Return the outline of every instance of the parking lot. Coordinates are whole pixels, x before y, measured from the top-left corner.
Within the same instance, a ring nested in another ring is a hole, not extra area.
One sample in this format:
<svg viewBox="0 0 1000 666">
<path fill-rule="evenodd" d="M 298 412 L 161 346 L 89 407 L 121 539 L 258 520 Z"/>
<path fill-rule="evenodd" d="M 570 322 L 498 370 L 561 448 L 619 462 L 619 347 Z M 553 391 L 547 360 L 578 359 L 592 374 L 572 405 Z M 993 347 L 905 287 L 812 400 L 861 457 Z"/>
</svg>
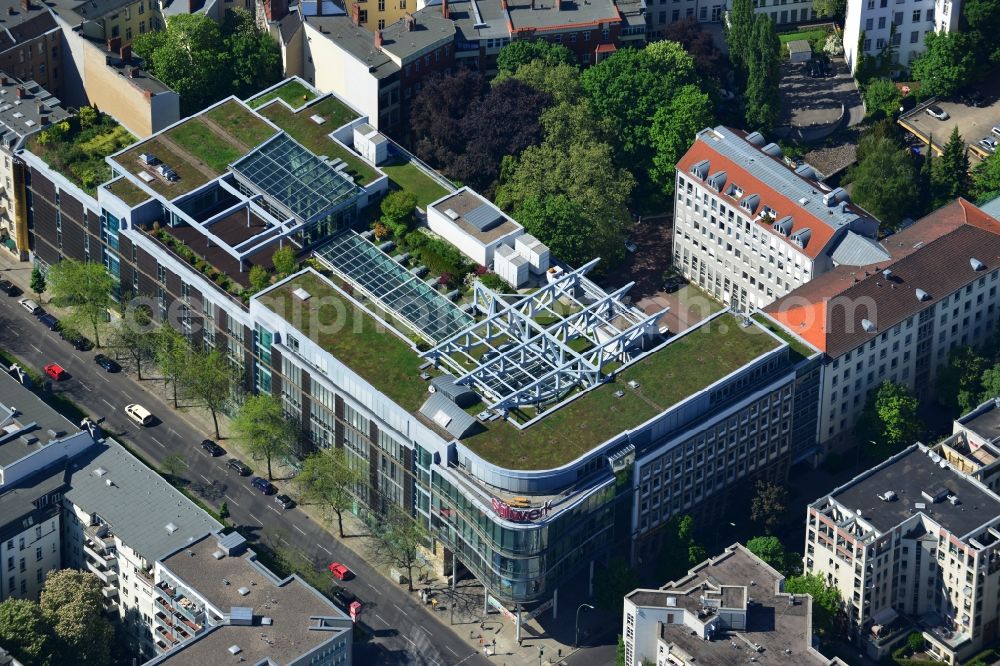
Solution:
<svg viewBox="0 0 1000 666">
<path fill-rule="evenodd" d="M 1000 124 L 1000 80 L 987 82 L 978 88 L 984 99 L 983 107 L 973 107 L 957 101 L 936 101 L 933 105 L 939 107 L 949 115 L 948 120 L 940 120 L 931 116 L 926 113 L 926 105 L 921 105 L 899 118 L 899 124 L 925 142 L 930 138 L 936 153 L 940 154 L 954 127 L 958 127 L 959 132 L 969 147 L 974 160 L 983 159 L 990 154 L 977 142 L 987 137 L 1000 138 L 991 134 L 991 128 Z"/>
<path fill-rule="evenodd" d="M 786 61 L 782 62 L 782 77 L 780 86 L 783 108 L 782 124 L 788 128 L 785 132 L 804 142 L 817 141 L 824 138 L 843 125 L 853 125 L 863 120 L 864 112 L 859 91 L 846 65 L 841 58 L 834 58 L 829 63 L 830 75 L 814 77 L 809 75 L 807 66 Z"/>
</svg>

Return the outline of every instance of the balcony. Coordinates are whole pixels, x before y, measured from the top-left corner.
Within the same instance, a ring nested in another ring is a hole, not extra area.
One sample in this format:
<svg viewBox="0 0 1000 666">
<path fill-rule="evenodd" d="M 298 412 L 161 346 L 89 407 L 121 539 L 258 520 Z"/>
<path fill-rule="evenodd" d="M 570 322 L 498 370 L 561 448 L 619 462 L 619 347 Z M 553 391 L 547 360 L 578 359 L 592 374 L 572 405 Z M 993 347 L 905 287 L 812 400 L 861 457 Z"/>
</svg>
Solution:
<svg viewBox="0 0 1000 666">
<path fill-rule="evenodd" d="M 193 602 L 185 597 L 182 596 L 177 599 L 174 610 L 180 617 L 185 618 L 193 623 L 197 624 L 202 614 L 202 610 L 196 606 Z"/>
<path fill-rule="evenodd" d="M 104 598 L 109 600 L 118 597 L 118 587 L 111 585 L 107 586 L 103 587 L 101 591 Z"/>
<path fill-rule="evenodd" d="M 162 626 L 157 626 L 154 631 L 154 635 L 158 640 L 162 639 L 166 644 L 172 646 L 179 641 L 176 637 L 169 629 Z"/>
<path fill-rule="evenodd" d="M 110 533 L 106 525 L 91 525 L 84 528 L 87 544 L 96 550 L 104 554 L 114 552 L 116 547 L 114 537 Z"/>
<path fill-rule="evenodd" d="M 165 582 L 161 582 L 155 585 L 155 590 L 159 596 L 168 601 L 173 600 L 177 595 L 176 587 L 171 587 Z"/>
<path fill-rule="evenodd" d="M 88 560 L 85 563 L 88 570 L 96 575 L 101 581 L 107 585 L 112 585 L 117 582 L 117 573 L 115 572 L 99 566 Z"/>
</svg>

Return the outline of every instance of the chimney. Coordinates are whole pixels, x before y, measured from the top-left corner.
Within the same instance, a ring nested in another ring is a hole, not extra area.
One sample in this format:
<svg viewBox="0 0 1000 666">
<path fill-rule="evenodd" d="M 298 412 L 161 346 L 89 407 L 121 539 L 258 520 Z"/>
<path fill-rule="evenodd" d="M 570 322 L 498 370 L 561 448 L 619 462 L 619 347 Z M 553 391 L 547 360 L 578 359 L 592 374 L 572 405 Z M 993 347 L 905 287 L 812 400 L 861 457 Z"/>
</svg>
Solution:
<svg viewBox="0 0 1000 666">
<path fill-rule="evenodd" d="M 360 26 L 360 5 L 355 3 L 351 7 L 352 22 L 357 26 Z"/>
<path fill-rule="evenodd" d="M 449 19 L 449 13 L 448 0 L 442 0 L 442 15 L 444 19 Z"/>
<path fill-rule="evenodd" d="M 374 45 L 376 50 L 381 50 L 383 42 L 383 37 L 382 30 L 376 30 L 374 38 Z"/>
<path fill-rule="evenodd" d="M 414 16 L 408 13 L 405 18 L 407 27 L 407 31 L 411 32 L 415 30 L 416 24 L 416 20 Z"/>
<path fill-rule="evenodd" d="M 30 0 L 21 0 L 20 4 L 23 11 L 27 12 L 31 9 Z"/>
<path fill-rule="evenodd" d="M 131 58 L 131 46 L 122 46 L 120 50 L 120 55 L 123 65 L 127 65 L 130 64 Z"/>
<path fill-rule="evenodd" d="M 9 80 L 7 76 L 3 75 L 1 76 L 0 77 L 0 86 L 7 86 L 9 82 Z"/>
<path fill-rule="evenodd" d="M 107 40 L 107 44 L 108 50 L 113 53 L 120 51 L 121 47 L 121 37 L 114 37 Z"/>
<path fill-rule="evenodd" d="M 555 7 L 556 11 L 561 11 L 561 0 L 555 0 Z"/>
<path fill-rule="evenodd" d="M 129 78 L 134 78 L 138 77 L 140 73 L 140 69 L 137 67 L 130 67 L 129 66 L 128 71 Z"/>
<path fill-rule="evenodd" d="M 25 95 L 25 90 L 22 86 L 18 86 L 16 89 L 16 95 L 17 99 L 23 99 Z"/>
</svg>

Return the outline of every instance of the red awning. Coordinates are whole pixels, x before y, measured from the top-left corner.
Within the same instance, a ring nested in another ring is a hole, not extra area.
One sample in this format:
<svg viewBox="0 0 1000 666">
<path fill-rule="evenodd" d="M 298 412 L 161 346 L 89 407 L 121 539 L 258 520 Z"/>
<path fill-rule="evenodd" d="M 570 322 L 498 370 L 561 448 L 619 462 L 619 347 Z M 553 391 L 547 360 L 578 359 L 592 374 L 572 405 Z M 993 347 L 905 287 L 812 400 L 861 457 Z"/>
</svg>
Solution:
<svg viewBox="0 0 1000 666">
<path fill-rule="evenodd" d="M 611 53 L 616 52 L 617 48 L 614 44 L 608 43 L 604 43 L 598 45 L 595 52 L 599 54 L 604 53 Z"/>
</svg>

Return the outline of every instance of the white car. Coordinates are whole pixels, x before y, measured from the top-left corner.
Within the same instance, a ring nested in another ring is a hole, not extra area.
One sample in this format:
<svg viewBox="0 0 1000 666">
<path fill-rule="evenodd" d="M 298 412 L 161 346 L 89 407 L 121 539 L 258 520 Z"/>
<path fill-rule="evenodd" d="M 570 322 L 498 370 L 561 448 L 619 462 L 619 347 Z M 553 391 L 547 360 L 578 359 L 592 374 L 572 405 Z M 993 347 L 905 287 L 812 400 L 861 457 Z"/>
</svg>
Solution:
<svg viewBox="0 0 1000 666">
<path fill-rule="evenodd" d="M 931 106 L 926 109 L 926 113 L 931 116 L 939 120 L 943 121 L 949 119 L 949 114 L 938 106 Z"/>
<path fill-rule="evenodd" d="M 154 421 L 153 415 L 145 408 L 138 404 L 130 404 L 125 406 L 125 413 L 134 421 L 138 424 L 145 427 L 152 425 Z"/>
<path fill-rule="evenodd" d="M 41 308 L 37 303 L 31 299 L 27 298 L 21 298 L 18 302 L 24 309 L 33 314 L 37 313 Z"/>
<path fill-rule="evenodd" d="M 1000 125 L 996 125 L 998 126 L 993 126 L 991 130 L 992 134 L 998 137 L 1000 137 Z"/>
<path fill-rule="evenodd" d="M 978 145 L 988 152 L 995 152 L 997 148 L 998 142 L 996 138 L 986 137 L 978 142 Z"/>
</svg>

